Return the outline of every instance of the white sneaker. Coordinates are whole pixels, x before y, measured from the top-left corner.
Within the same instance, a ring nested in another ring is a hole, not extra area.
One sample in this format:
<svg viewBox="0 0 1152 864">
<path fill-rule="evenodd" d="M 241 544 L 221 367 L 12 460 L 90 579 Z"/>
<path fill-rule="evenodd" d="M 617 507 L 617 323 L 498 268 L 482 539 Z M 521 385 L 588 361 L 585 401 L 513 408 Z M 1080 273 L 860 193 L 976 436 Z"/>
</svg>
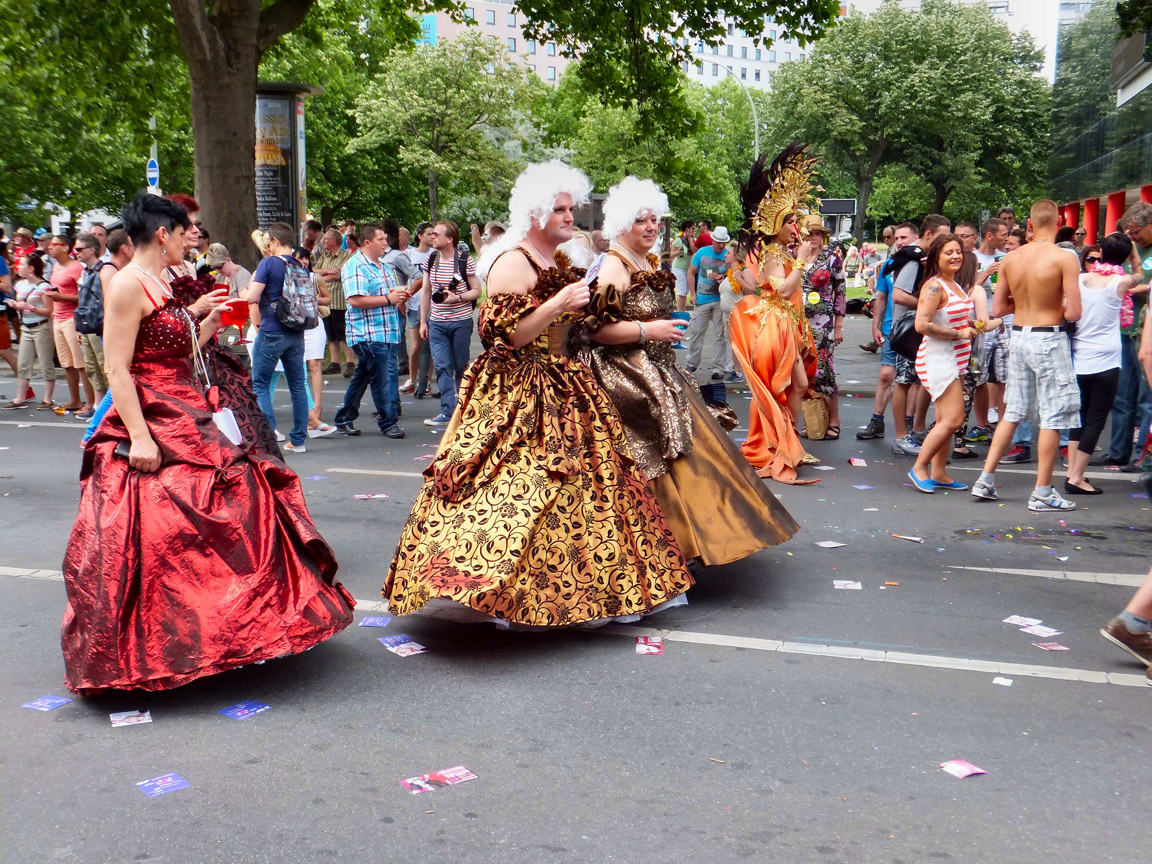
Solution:
<svg viewBox="0 0 1152 864">
<path fill-rule="evenodd" d="M 304 444 L 295 446 L 289 442 L 282 447 L 282 450 L 287 453 L 294 453 L 301 454 L 306 453 L 306 448 Z"/>
<path fill-rule="evenodd" d="M 973 485 L 970 491 L 971 495 L 977 498 L 988 500 L 998 500 L 998 495 L 994 485 L 986 483 L 978 479 Z"/>
<path fill-rule="evenodd" d="M 274 430 L 275 437 L 277 442 L 282 443 L 286 441 L 286 436 L 277 430 Z"/>
<path fill-rule="evenodd" d="M 1034 492 L 1029 496 L 1028 509 L 1034 512 L 1057 511 L 1069 511 L 1077 509 L 1077 504 L 1064 498 L 1055 489 L 1054 488 L 1047 496 L 1041 497 Z"/>
<path fill-rule="evenodd" d="M 921 448 L 912 438 L 910 434 L 901 438 L 897 438 L 894 443 L 893 449 L 893 453 L 898 454 L 914 456 L 919 455 Z"/>
<path fill-rule="evenodd" d="M 320 426 L 314 429 L 309 429 L 307 433 L 309 438 L 318 438 L 333 434 L 337 429 L 333 426 L 322 423 Z"/>
</svg>

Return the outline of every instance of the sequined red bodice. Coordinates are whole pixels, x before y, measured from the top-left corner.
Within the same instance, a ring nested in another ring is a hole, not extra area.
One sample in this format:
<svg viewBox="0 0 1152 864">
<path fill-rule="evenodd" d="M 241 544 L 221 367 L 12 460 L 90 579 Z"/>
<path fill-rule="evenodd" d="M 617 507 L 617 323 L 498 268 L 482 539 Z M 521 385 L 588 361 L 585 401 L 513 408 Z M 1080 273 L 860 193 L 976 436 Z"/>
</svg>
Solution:
<svg viewBox="0 0 1152 864">
<path fill-rule="evenodd" d="M 198 329 L 186 311 L 170 299 L 165 305 L 157 309 L 150 315 L 141 320 L 133 355 L 133 363 L 180 358 L 190 358 L 193 349 L 192 336 L 193 328 Z"/>
</svg>

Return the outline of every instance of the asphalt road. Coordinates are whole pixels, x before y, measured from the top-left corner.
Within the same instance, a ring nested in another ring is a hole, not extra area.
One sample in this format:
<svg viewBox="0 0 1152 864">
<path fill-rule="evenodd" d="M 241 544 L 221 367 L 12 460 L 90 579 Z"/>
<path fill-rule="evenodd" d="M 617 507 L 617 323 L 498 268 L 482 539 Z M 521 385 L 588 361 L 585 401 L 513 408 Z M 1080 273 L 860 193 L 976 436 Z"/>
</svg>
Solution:
<svg viewBox="0 0 1152 864">
<path fill-rule="evenodd" d="M 43 694 L 66 696 L 58 638 L 65 593 L 57 572 L 78 501 L 79 422 L 25 411 L 0 414 L 0 671 L 1 860 L 5 862 L 325 862 L 329 861 L 630 862 L 646 859 L 781 862 L 1125 862 L 1147 858 L 1150 696 L 1140 667 L 1097 635 L 1098 628 L 1121 609 L 1152 559 L 1151 504 L 1130 476 L 1101 471 L 1106 494 L 1067 516 L 1028 513 L 1029 465 L 1000 473 L 1001 502 L 977 502 L 962 492 L 925 497 L 904 484 L 909 461 L 882 442 L 853 440 L 871 412 L 869 398 L 844 398 L 844 440 L 809 444 L 831 470 L 806 472 L 823 481 L 811 487 L 771 486 L 806 529 L 787 544 L 701 575 L 688 605 L 628 626 L 590 632 L 512 633 L 413 616 L 379 629 L 355 626 L 305 655 L 226 673 L 170 692 L 78 699 L 48 713 L 19 707 Z M 314 519 L 341 559 L 341 578 L 357 599 L 373 604 L 437 436 L 421 424 L 439 405 L 406 397 L 403 442 L 388 441 L 363 421 L 363 437 L 318 439 L 290 463 L 301 473 Z M 856 349 L 865 326 L 850 323 L 841 377 L 848 392 L 871 392 L 877 359 Z M 414 797 L 399 785 L 403 778 L 459 765 L 479 775 L 465 784 Z M 385 651 L 376 636 L 406 633 L 429 650 L 405 659 Z M 172 771 L 190 787 L 150 799 L 135 784 Z M 1010 614 L 1037 618 L 1062 633 L 1046 640 L 1002 622 Z M 270 710 L 240 721 L 216 713 L 243 700 L 261 700 Z M 151 725 L 111 728 L 109 712 L 150 709 Z M 988 773 L 959 780 L 936 767 L 951 758 L 968 760 Z M 636 655 L 636 634 L 665 636 L 663 656 Z M 327 400 L 338 401 L 345 381 L 334 375 Z M 1046 652 L 1031 643 L 1058 640 L 1068 651 Z M 859 581 L 861 590 L 835 589 L 834 580 Z M 737 391 L 732 402 L 746 418 L 748 401 Z M 387 493 L 388 499 L 354 500 L 364 493 Z"/>
</svg>

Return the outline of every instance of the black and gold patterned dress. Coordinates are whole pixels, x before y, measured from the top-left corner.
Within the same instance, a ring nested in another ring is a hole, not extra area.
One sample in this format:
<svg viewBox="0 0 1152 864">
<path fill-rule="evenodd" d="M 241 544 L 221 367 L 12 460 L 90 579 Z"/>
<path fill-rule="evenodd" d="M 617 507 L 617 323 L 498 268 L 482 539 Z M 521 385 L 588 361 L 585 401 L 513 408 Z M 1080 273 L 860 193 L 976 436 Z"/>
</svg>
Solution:
<svg viewBox="0 0 1152 864">
<path fill-rule="evenodd" d="M 529 295 L 503 293 L 489 297 L 480 309 L 479 332 L 486 349 L 465 373 L 456 409 L 406 524 L 383 590 L 395 615 L 411 614 L 434 599 L 452 601 L 484 615 L 527 627 L 555 627 L 646 613 L 684 593 L 693 584 L 685 560 L 653 493 L 629 453 L 624 432 L 607 395 L 577 356 L 584 312 L 564 314 L 529 345 L 513 348 L 513 335 L 519 322 L 563 287 L 579 278 L 583 271 L 570 271 L 563 253 L 556 253 L 558 267 L 541 270 L 525 249 L 513 249 L 536 267 L 539 280 Z"/>
<path fill-rule="evenodd" d="M 788 540 L 800 527 L 763 483 L 702 401 L 696 382 L 676 365 L 674 349 L 668 343 L 650 341 L 594 347 L 589 362 L 597 379 L 611 397 L 624 426 L 633 455 L 652 486 L 685 556 L 707 565 L 725 564 Z M 610 250 L 628 269 L 632 280 L 624 294 L 603 282 L 592 295 L 589 324 L 594 327 L 620 322 L 668 319 L 675 308 L 675 282 L 672 272 L 638 270 L 626 257 Z M 649 264 L 654 268 L 657 260 L 650 257 Z"/>
</svg>

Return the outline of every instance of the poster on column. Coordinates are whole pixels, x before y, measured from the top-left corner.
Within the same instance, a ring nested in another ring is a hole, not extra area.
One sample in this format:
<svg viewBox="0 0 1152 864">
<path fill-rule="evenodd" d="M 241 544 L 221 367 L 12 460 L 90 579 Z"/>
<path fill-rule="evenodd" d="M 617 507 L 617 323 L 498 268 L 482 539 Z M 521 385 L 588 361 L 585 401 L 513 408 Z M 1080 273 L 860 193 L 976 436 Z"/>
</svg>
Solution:
<svg viewBox="0 0 1152 864">
<path fill-rule="evenodd" d="M 298 211 L 295 221 L 288 224 L 301 224 L 308 212 L 307 203 L 306 180 L 305 122 L 304 111 L 304 100 L 299 98 L 296 102 L 296 123 L 297 149 L 296 153 L 297 173 L 297 205 Z"/>
<path fill-rule="evenodd" d="M 262 229 L 279 220 L 293 226 L 297 220 L 292 206 L 294 182 L 292 159 L 293 132 L 292 113 L 294 100 L 290 97 L 257 94 L 256 124 L 255 177 L 258 225 Z"/>
</svg>

